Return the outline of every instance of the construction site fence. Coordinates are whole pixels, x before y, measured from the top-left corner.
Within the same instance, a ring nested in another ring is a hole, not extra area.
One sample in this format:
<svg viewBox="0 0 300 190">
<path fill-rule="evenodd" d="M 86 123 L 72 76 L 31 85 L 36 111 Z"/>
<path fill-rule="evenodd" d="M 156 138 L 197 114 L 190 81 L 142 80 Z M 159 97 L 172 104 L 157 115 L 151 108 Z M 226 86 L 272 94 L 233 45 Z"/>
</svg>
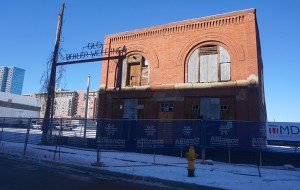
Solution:
<svg viewBox="0 0 300 190">
<path fill-rule="evenodd" d="M 39 147 L 53 148 L 52 152 L 54 158 L 61 153 L 62 148 L 69 148 L 77 150 L 87 150 L 94 153 L 96 162 L 100 162 L 112 156 L 121 160 L 131 159 L 142 165 L 146 163 L 157 164 L 169 164 L 170 157 L 177 158 L 185 158 L 189 147 L 193 146 L 198 154 L 198 159 L 203 162 L 208 159 L 222 162 L 263 165 L 277 165 L 290 164 L 300 168 L 300 152 L 297 145 L 293 146 L 280 146 L 270 145 L 266 133 L 266 122 L 244 121 L 230 121 L 186 120 L 182 119 L 172 120 L 157 120 L 153 119 L 149 120 L 107 119 L 83 119 L 57 118 L 46 120 L 39 118 L 9 118 L 0 118 L 0 141 L 3 149 L 3 143 L 17 143 L 20 150 L 25 156 L 28 145 Z M 116 164 L 111 159 L 107 159 L 106 165 Z M 47 138 L 43 140 L 43 135 Z"/>
</svg>

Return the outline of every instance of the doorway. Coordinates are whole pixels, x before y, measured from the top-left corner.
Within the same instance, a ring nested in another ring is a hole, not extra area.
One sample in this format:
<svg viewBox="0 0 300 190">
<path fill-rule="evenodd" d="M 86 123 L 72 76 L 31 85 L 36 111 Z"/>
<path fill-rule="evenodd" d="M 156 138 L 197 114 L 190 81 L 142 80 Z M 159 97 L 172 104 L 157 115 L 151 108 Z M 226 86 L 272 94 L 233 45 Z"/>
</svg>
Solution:
<svg viewBox="0 0 300 190">
<path fill-rule="evenodd" d="M 126 85 L 131 86 L 140 86 L 140 78 L 141 68 L 140 63 L 132 63 L 128 65 L 128 73 L 129 73 L 127 81 L 128 84 Z"/>
</svg>

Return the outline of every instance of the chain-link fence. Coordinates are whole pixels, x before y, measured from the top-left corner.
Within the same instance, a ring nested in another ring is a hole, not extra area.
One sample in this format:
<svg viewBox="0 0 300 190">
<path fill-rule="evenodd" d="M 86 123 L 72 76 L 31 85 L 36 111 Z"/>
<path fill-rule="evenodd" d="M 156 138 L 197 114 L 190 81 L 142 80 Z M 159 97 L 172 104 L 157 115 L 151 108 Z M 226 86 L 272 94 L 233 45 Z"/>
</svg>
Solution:
<svg viewBox="0 0 300 190">
<path fill-rule="evenodd" d="M 108 119 L 92 120 L 79 119 L 57 118 L 48 121 L 38 118 L 0 118 L 0 141 L 1 145 L 0 152 L 9 152 L 34 155 L 38 157 L 56 159 L 75 162 L 82 162 L 86 161 L 87 164 L 93 163 L 104 166 L 128 166 L 186 164 L 186 153 L 191 145 L 193 146 L 198 154 L 198 161 L 204 163 L 208 160 L 212 160 L 229 163 L 237 163 L 261 165 L 277 165 L 290 164 L 300 168 L 300 154 L 296 147 L 278 146 L 274 146 L 268 145 L 268 139 L 266 139 L 266 123 L 262 122 L 238 121 L 214 121 L 192 120 L 112 120 Z M 42 141 L 44 133 L 46 136 L 46 141 Z M 77 155 L 76 158 L 70 156 Z"/>
</svg>

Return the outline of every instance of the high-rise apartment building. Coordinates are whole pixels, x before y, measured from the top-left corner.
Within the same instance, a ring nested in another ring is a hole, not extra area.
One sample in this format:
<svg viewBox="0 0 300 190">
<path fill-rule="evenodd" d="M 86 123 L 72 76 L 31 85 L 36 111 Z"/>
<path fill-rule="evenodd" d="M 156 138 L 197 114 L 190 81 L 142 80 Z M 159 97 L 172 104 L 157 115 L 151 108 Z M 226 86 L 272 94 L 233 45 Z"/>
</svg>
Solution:
<svg viewBox="0 0 300 190">
<path fill-rule="evenodd" d="M 0 91 L 5 92 L 22 95 L 22 93 L 23 83 L 25 74 L 25 70 L 17 67 L 0 67 Z"/>
<path fill-rule="evenodd" d="M 8 69 L 7 67 L 0 67 L 0 90 L 1 92 L 5 92 L 6 82 L 7 77 Z"/>
<path fill-rule="evenodd" d="M 96 117 L 97 111 L 97 99 L 98 91 L 89 91 L 88 102 L 87 118 L 91 119 L 95 119 L 97 116 Z M 86 117 L 85 116 L 86 102 L 86 91 L 77 91 L 78 93 L 77 108 L 77 112 L 75 117 L 82 118 Z"/>
<path fill-rule="evenodd" d="M 63 89 L 56 89 L 55 94 L 54 113 L 53 117 L 56 118 L 85 118 L 86 98 L 86 92 L 84 91 L 70 91 Z M 88 102 L 88 106 L 87 117 L 88 119 L 92 119 L 96 118 L 97 110 L 97 97 L 98 91 L 89 91 Z M 40 99 L 41 107 L 40 115 L 39 117 L 43 119 L 46 107 L 46 101 L 47 93 L 37 93 L 35 94 L 26 95 L 29 96 Z"/>
</svg>

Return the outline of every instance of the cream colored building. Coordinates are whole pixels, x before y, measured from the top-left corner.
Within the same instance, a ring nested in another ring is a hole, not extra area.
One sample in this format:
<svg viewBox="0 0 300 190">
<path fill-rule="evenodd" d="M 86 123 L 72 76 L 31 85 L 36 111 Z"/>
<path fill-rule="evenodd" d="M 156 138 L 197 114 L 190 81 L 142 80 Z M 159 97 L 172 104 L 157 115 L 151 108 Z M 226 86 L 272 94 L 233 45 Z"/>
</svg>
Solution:
<svg viewBox="0 0 300 190">
<path fill-rule="evenodd" d="M 57 89 L 55 93 L 54 115 L 53 117 L 58 118 L 85 118 L 85 107 L 86 101 L 85 96 L 86 98 L 86 92 L 84 91 L 70 91 L 63 89 Z M 96 118 L 97 96 L 97 91 L 90 91 L 89 93 L 88 108 L 87 118 Z M 35 94 L 31 94 L 30 96 L 40 99 L 41 105 L 40 118 L 43 118 L 44 116 L 45 111 L 46 107 L 46 93 L 37 93 Z"/>
</svg>

